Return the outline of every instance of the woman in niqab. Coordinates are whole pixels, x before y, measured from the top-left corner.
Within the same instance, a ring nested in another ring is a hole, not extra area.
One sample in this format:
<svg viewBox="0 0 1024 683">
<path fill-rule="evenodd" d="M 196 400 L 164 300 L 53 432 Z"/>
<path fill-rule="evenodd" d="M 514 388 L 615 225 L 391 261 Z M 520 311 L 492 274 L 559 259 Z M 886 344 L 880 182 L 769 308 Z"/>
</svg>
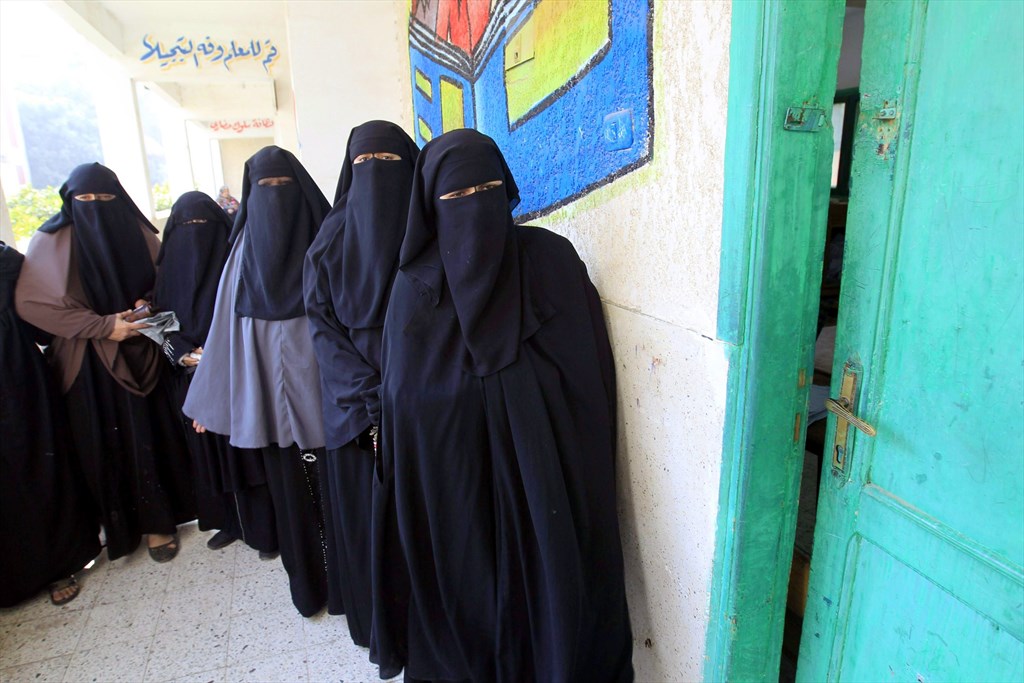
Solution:
<svg viewBox="0 0 1024 683">
<path fill-rule="evenodd" d="M 333 614 L 345 613 L 354 643 L 369 647 L 372 621 L 370 551 L 374 454 L 372 427 L 380 423 L 379 394 L 383 324 L 407 219 L 408 200 L 418 147 L 401 128 L 390 122 L 372 121 L 352 129 L 333 207 L 307 255 L 304 271 L 306 311 L 320 368 L 327 453 L 324 471 L 324 504 L 328 535 L 328 610 Z"/>
<path fill-rule="evenodd" d="M 51 600 L 59 606 L 75 598 L 79 590 L 72 575 L 100 553 L 98 520 L 87 502 L 84 482 L 73 457 L 63 403 L 55 381 L 37 343 L 48 343 L 46 336 L 17 317 L 14 306 L 14 288 L 24 257 L 17 251 L 0 240 L 0 435 L 0 550 L 4 558 L 0 565 L 0 607 L 9 607 L 33 596 L 50 583 Z"/>
<path fill-rule="evenodd" d="M 193 191 L 184 194 L 175 202 L 165 227 L 159 256 L 154 303 L 160 311 L 175 311 L 181 329 L 167 335 L 162 348 L 173 369 L 169 377 L 179 415 L 185 422 L 181 410 L 196 367 L 199 363 L 212 320 L 217 287 L 228 253 L 232 220 L 203 192 Z M 240 451 L 229 445 L 228 437 L 210 432 L 201 434 L 193 431 L 190 420 L 184 426 L 194 465 L 198 524 L 201 530 L 219 529 L 207 546 L 219 550 L 239 538 L 263 553 L 277 552 L 276 529 L 262 459 L 258 453 Z"/>
<path fill-rule="evenodd" d="M 320 377 L 305 316 L 302 285 L 303 260 L 330 206 L 298 159 L 280 147 L 268 146 L 256 153 L 245 165 L 241 203 L 230 240 L 231 249 L 220 280 L 210 331 L 184 406 L 184 413 L 195 421 L 196 429 L 227 435 L 233 447 L 260 450 L 274 509 L 282 562 L 288 574 L 293 602 L 302 616 L 312 616 L 327 603 L 325 542 L 326 537 L 320 500 L 319 463 L 325 443 L 321 408 Z"/>
<path fill-rule="evenodd" d="M 154 561 L 170 561 L 180 549 L 175 527 L 195 517 L 190 460 L 182 429 L 166 385 L 167 364 L 161 360 L 159 347 L 137 331 L 143 324 L 125 321 L 126 314 L 151 296 L 156 272 L 154 262 L 159 246 L 156 231 L 126 193 L 114 173 L 98 163 L 76 166 L 61 190 L 62 210 L 40 227 L 30 243 L 16 289 L 16 306 L 21 318 L 55 337 L 47 353 L 61 379 L 76 455 L 105 532 L 108 556 L 111 560 L 133 552 L 144 532 Z"/>
<path fill-rule="evenodd" d="M 416 165 L 407 228 L 384 329 L 380 486 L 385 493 L 375 497 L 374 624 L 372 654 L 386 676 L 404 665 L 407 680 L 486 681 L 632 681 L 631 643 L 615 497 L 615 371 L 599 297 L 570 241 L 541 228 L 515 226 L 510 212 L 519 199 L 516 184 L 493 140 L 471 129 L 446 133 L 424 146 Z M 391 496 L 386 508 L 375 503 Z"/>
</svg>

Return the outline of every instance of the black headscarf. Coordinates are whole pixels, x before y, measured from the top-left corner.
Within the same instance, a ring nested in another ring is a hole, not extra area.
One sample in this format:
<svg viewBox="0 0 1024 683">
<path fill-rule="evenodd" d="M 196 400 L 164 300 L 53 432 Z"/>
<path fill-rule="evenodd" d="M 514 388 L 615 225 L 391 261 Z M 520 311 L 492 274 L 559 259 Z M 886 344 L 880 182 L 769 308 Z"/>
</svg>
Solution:
<svg viewBox="0 0 1024 683">
<path fill-rule="evenodd" d="M 155 302 L 159 309 L 175 311 L 180 324 L 180 334 L 196 346 L 203 345 L 211 324 L 219 278 L 228 254 L 231 220 L 213 199 L 201 192 L 191 191 L 182 195 L 174 204 L 163 234 L 163 239 L 157 262 L 160 268 L 156 281 Z"/>
<path fill-rule="evenodd" d="M 235 303 L 235 315 L 268 320 L 285 320 L 304 315 L 302 280 L 303 262 L 305 255 L 330 207 L 325 197 L 296 157 L 288 151 L 275 146 L 267 146 L 257 153 L 245 163 L 241 201 L 230 240 L 233 244 L 244 229 L 246 234 Z M 276 186 L 260 186 L 259 180 L 269 177 L 290 177 L 294 182 Z"/>
<path fill-rule="evenodd" d="M 335 314 L 340 322 L 349 329 L 382 327 L 408 216 L 408 205 L 414 167 L 419 151 L 413 140 L 397 124 L 381 121 L 371 121 L 355 128 L 350 135 L 336 196 L 336 205 L 324 222 L 324 232 L 339 232 L 331 238 L 343 241 L 323 254 L 322 268 L 329 270 Z M 356 165 L 352 162 L 362 153 L 387 152 L 402 157 L 398 161 L 375 159 Z"/>
<path fill-rule="evenodd" d="M 79 276 L 92 309 L 103 316 L 133 308 L 135 301 L 148 295 L 154 286 L 155 270 L 142 229 L 158 232 L 128 196 L 113 171 L 98 163 L 77 166 L 59 191 L 63 202 L 61 210 L 40 227 L 41 232 L 53 233 L 69 225 L 74 224 L 74 245 Z M 116 195 L 112 201 L 78 201 L 73 197 L 87 193 Z"/>
<path fill-rule="evenodd" d="M 465 370 L 479 376 L 489 375 L 516 361 L 520 340 L 531 331 L 522 327 L 522 288 L 516 230 L 511 211 L 519 202 L 518 187 L 499 149 L 492 139 L 472 129 L 463 129 L 448 133 L 428 143 L 422 151 L 416 165 L 405 240 L 401 252 L 400 269 L 438 304 L 444 281 L 451 294 L 466 352 L 461 361 Z M 503 186 L 454 200 L 439 200 L 440 195 L 501 179 Z"/>
</svg>

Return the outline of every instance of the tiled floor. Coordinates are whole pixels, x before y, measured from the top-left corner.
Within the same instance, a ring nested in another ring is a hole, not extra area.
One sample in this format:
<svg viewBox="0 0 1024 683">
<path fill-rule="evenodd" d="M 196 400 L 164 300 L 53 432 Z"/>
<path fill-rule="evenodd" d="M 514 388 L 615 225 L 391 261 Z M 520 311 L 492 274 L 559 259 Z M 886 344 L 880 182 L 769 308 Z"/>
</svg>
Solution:
<svg viewBox="0 0 1024 683">
<path fill-rule="evenodd" d="M 311 620 L 302 618 L 291 603 L 286 574 L 279 561 L 259 561 L 257 553 L 238 542 L 218 552 L 204 546 L 210 534 L 199 531 L 194 524 L 181 527 L 182 549 L 176 560 L 166 564 L 153 563 L 143 547 L 129 557 L 110 562 L 101 556 L 94 567 L 80 575 L 81 595 L 65 607 L 53 607 L 46 593 L 16 608 L 0 610 L 0 683 L 19 681 L 185 681 L 208 682 L 251 681 L 378 681 L 377 669 L 368 662 L 367 651 L 352 644 L 344 616 L 328 616 L 325 610 Z"/>
</svg>

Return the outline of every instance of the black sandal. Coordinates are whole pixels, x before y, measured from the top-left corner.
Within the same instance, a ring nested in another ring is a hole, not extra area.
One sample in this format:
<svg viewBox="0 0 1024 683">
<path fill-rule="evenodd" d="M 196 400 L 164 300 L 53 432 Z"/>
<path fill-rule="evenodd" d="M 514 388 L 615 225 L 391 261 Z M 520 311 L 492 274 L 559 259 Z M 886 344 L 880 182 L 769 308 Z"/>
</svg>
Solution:
<svg viewBox="0 0 1024 683">
<path fill-rule="evenodd" d="M 80 587 L 75 576 L 71 574 L 69 577 L 54 582 L 49 585 L 50 599 L 52 604 L 56 606 L 61 606 L 66 604 L 77 598 L 80 593 Z M 69 588 L 74 589 L 73 592 L 63 598 L 57 598 L 55 594 Z"/>
<path fill-rule="evenodd" d="M 149 556 L 156 562 L 161 563 L 165 563 L 174 559 L 180 550 L 180 545 L 179 534 L 174 533 L 171 541 L 155 547 L 148 547 Z"/>
</svg>

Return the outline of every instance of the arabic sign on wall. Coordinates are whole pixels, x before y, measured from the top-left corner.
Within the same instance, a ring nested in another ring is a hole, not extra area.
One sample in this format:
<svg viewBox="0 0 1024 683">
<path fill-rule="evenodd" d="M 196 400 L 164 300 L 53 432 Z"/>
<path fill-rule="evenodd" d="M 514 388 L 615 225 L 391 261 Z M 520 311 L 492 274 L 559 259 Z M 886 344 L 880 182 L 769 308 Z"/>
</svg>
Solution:
<svg viewBox="0 0 1024 683">
<path fill-rule="evenodd" d="M 409 25 L 411 77 L 415 115 L 414 128 L 419 145 L 453 128 L 473 127 L 492 137 L 502 150 L 524 196 L 515 214 L 526 220 L 564 205 L 652 160 L 654 125 L 652 51 L 653 0 L 411 0 Z"/>
<path fill-rule="evenodd" d="M 197 69 L 220 66 L 229 71 L 235 66 L 249 60 L 260 64 L 268 75 L 281 54 L 271 39 L 261 39 L 216 41 L 207 36 L 198 41 L 186 36 L 178 36 L 174 41 L 166 42 L 157 39 L 151 34 L 147 34 L 142 37 L 143 52 L 138 61 L 144 63 L 156 63 L 164 71 L 183 66 L 191 66 Z"/>
<path fill-rule="evenodd" d="M 238 134 L 243 134 L 250 131 L 254 132 L 263 131 L 274 127 L 274 120 L 269 118 L 254 118 L 252 119 L 226 120 L 224 119 L 213 121 L 206 124 L 211 131 L 218 133 L 223 133 L 232 132 Z"/>
</svg>

